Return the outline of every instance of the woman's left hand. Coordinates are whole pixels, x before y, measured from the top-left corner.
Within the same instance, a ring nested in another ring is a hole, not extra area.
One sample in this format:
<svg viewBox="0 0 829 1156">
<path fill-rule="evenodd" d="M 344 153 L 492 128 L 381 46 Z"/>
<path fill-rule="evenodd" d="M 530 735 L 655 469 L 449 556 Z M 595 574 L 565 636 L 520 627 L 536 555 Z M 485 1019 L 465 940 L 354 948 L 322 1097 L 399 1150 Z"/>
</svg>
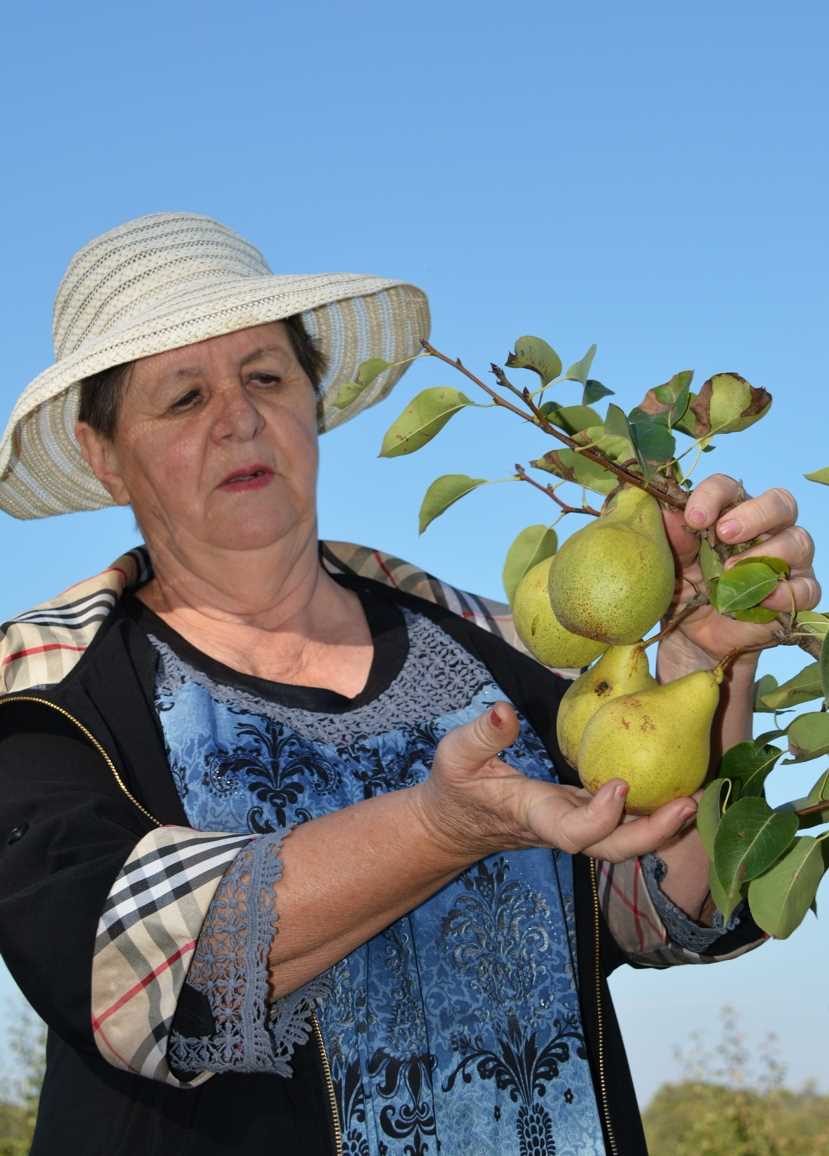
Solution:
<svg viewBox="0 0 829 1156">
<path fill-rule="evenodd" d="M 741 560 L 755 555 L 776 557 L 790 564 L 790 574 L 761 605 L 777 611 L 813 609 L 818 603 L 821 591 L 812 567 L 814 544 L 808 532 L 796 524 L 797 504 L 790 491 L 772 487 L 759 496 L 738 502 L 742 490 L 738 481 L 718 473 L 702 481 L 691 494 L 684 511 L 664 509 L 665 529 L 677 559 L 678 577 L 675 600 L 668 612 L 668 618 L 705 586 L 699 562 L 700 532 L 714 526 L 718 539 L 731 546 L 761 537 L 762 541 L 738 555 Z M 660 665 L 683 670 L 698 665 L 707 658 L 712 665 L 734 649 L 771 642 L 779 625 L 745 623 L 719 614 L 709 604 L 691 613 L 660 645 Z M 750 653 L 738 662 L 753 669 L 758 655 Z"/>
</svg>

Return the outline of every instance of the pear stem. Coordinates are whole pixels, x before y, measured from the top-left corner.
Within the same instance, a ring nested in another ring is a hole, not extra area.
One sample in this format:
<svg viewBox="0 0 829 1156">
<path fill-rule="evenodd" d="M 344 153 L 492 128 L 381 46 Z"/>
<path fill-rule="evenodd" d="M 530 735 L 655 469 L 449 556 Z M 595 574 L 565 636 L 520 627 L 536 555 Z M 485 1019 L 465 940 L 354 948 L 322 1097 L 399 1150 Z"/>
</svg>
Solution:
<svg viewBox="0 0 829 1156">
<path fill-rule="evenodd" d="M 515 464 L 515 478 L 530 484 L 552 499 L 561 509 L 565 513 L 579 513 L 596 517 L 600 517 L 600 511 L 585 503 L 581 506 L 573 506 L 563 501 L 557 494 L 553 485 L 543 485 L 528 475 L 523 466 Z"/>
<path fill-rule="evenodd" d="M 420 343 L 424 351 L 456 369 L 485 392 L 495 404 L 510 411 L 531 424 L 538 426 L 544 431 L 587 459 L 609 472 L 613 473 L 623 482 L 648 492 L 660 502 L 683 511 L 687 502 L 687 495 L 677 496 L 660 487 L 653 486 L 644 479 L 609 459 L 600 451 L 583 447 L 572 438 L 552 425 L 534 401 L 529 390 L 520 390 L 510 382 L 500 367 L 493 365 L 492 369 L 499 383 L 522 401 L 529 411 L 522 410 L 489 386 L 467 368 L 459 358 L 452 358 L 438 350 L 423 338 Z"/>
<path fill-rule="evenodd" d="M 720 661 L 713 669 L 725 674 L 729 667 L 740 657 L 749 653 L 759 652 L 779 645 L 782 640 L 775 638 L 763 643 L 754 644 L 741 647 L 737 647 L 724 656 Z"/>
<path fill-rule="evenodd" d="M 644 649 L 654 644 L 658 644 L 671 634 L 692 612 L 710 602 L 706 593 L 700 592 L 689 599 L 665 625 L 659 633 L 648 639 L 642 645 Z"/>
</svg>

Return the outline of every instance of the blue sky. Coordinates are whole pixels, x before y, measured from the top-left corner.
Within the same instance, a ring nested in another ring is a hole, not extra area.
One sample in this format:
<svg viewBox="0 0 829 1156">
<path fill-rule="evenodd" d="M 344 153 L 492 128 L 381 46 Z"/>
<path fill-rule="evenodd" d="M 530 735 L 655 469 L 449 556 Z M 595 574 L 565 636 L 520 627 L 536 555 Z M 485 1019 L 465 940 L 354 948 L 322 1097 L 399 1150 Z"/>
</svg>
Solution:
<svg viewBox="0 0 829 1156">
<path fill-rule="evenodd" d="M 792 487 L 818 544 L 818 571 L 827 583 L 826 491 L 802 481 L 802 472 L 829 464 L 825 417 L 827 270 L 826 15 L 822 5 L 665 4 L 445 3 L 219 3 L 61 4 L 48 0 L 33 11 L 20 4 L 4 14 L 0 99 L 3 158 L 0 308 L 4 357 L 0 386 L 0 423 L 27 381 L 51 361 L 49 317 L 54 290 L 74 249 L 103 230 L 142 212 L 183 208 L 214 214 L 260 246 L 276 272 L 364 271 L 410 279 L 428 290 L 433 307 L 435 344 L 484 371 L 522 332 L 543 335 L 571 360 L 598 341 L 595 371 L 628 407 L 678 369 L 694 367 L 699 383 L 712 372 L 734 369 L 775 393 L 773 413 L 750 432 L 724 440 L 706 464 L 741 477 L 752 493 L 776 483 Z M 503 552 L 520 527 L 550 518 L 547 500 L 518 484 L 483 488 L 418 537 L 415 513 L 432 477 L 449 471 L 498 478 L 542 449 L 505 414 L 465 413 L 420 455 L 396 461 L 376 460 L 383 431 L 417 388 L 452 382 L 444 367 L 421 361 L 381 407 L 324 438 L 319 505 L 322 534 L 382 546 L 474 591 L 498 595 Z M 827 950 L 826 924 L 811 919 L 794 938 L 723 967 L 621 975 L 614 985 L 640 1094 L 645 1098 L 672 1069 L 672 1049 L 731 1002 L 753 1041 L 775 1030 L 792 1082 L 820 1076 L 829 1016 L 819 959 Z M 3 550 L 0 617 L 6 617 L 102 566 L 136 539 L 130 516 L 121 510 L 27 523 L 0 516 Z M 789 798 L 818 773 L 781 771 L 772 789 Z M 794 669 L 788 654 L 773 669 Z"/>
</svg>

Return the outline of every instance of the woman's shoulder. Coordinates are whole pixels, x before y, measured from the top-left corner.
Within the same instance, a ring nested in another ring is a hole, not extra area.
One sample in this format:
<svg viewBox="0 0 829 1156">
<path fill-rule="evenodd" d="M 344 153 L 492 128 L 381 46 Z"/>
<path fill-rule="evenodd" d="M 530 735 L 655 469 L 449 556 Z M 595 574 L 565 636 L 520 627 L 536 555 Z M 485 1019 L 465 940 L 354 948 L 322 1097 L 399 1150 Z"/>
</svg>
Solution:
<svg viewBox="0 0 829 1156">
<path fill-rule="evenodd" d="M 22 694 L 35 688 L 53 688 L 62 684 L 75 670 L 112 624 L 127 592 L 140 586 L 150 576 L 149 559 L 145 547 L 138 547 L 122 555 L 102 571 L 71 586 L 57 595 L 15 616 L 0 626 L 0 695 Z"/>
</svg>

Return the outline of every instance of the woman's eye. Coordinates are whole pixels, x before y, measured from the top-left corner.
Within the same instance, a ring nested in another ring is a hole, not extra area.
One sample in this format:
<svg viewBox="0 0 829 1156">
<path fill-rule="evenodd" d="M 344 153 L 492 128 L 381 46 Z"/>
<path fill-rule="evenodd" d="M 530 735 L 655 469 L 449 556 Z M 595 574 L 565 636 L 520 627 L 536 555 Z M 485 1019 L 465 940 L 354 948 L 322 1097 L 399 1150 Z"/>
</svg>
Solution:
<svg viewBox="0 0 829 1156">
<path fill-rule="evenodd" d="M 261 372 L 256 373 L 252 374 L 249 380 L 253 382 L 257 382 L 267 386 L 279 384 L 282 379 L 277 375 Z"/>
<path fill-rule="evenodd" d="M 176 411 L 188 408 L 201 396 L 197 388 L 189 391 L 176 400 L 171 406 L 171 410 Z"/>
</svg>

